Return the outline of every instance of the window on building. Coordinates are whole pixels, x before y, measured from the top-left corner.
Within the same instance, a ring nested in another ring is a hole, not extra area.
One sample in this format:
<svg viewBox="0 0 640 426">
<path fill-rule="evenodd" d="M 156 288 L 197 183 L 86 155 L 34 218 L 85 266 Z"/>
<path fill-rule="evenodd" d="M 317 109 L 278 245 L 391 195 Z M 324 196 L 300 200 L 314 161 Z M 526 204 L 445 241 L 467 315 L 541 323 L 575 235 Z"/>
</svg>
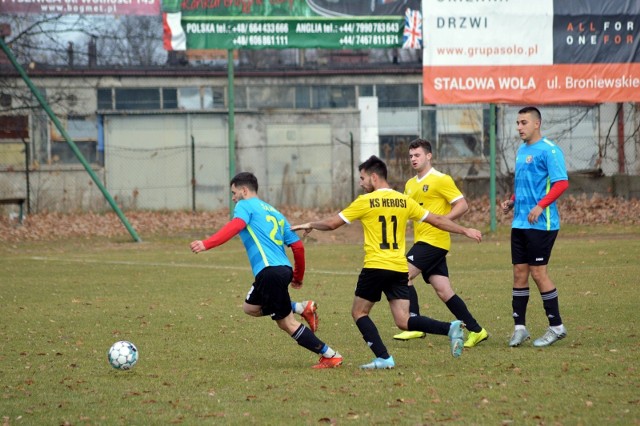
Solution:
<svg viewBox="0 0 640 426">
<path fill-rule="evenodd" d="M 0 107 L 6 108 L 10 108 L 12 105 L 12 97 L 10 94 L 6 93 L 0 93 Z"/>
<path fill-rule="evenodd" d="M 115 106 L 116 110 L 156 110 L 161 109 L 160 98 L 160 88 L 115 88 Z"/>
<path fill-rule="evenodd" d="M 236 108 L 247 108 L 247 86 L 234 86 L 234 104 Z M 226 92 L 227 87 L 223 88 Z"/>
<path fill-rule="evenodd" d="M 437 145 L 434 150 L 434 156 L 440 160 L 481 158 L 486 155 L 484 143 L 484 135 L 488 134 L 488 124 L 486 110 L 480 107 L 472 106 L 452 106 L 436 108 L 435 121 L 437 140 Z"/>
<path fill-rule="evenodd" d="M 97 89 L 97 110 L 113 110 L 112 93 L 112 88 L 106 88 L 104 89 Z"/>
<path fill-rule="evenodd" d="M 97 125 L 95 120 L 80 116 L 70 116 L 60 121 L 67 133 L 88 162 L 91 163 L 97 163 L 99 159 L 97 153 Z M 52 163 L 60 163 L 64 164 L 69 163 L 77 164 L 78 160 L 63 135 L 58 130 L 52 123 L 51 128 L 51 148 L 50 157 Z"/>
<path fill-rule="evenodd" d="M 248 107 L 251 108 L 261 109 L 266 108 L 294 108 L 295 87 L 289 86 L 248 86 Z"/>
<path fill-rule="evenodd" d="M 442 160 L 455 159 L 461 159 L 473 158 L 482 156 L 482 135 L 479 133 L 447 133 L 439 135 L 437 150 L 437 158 Z"/>
<path fill-rule="evenodd" d="M 435 143 L 437 134 L 436 107 L 421 110 L 421 137 L 428 140 L 433 144 Z M 435 150 L 435 146 L 431 148 Z"/>
<path fill-rule="evenodd" d="M 210 87 L 203 87 L 202 89 L 201 87 L 202 101 L 202 108 L 205 109 L 212 109 L 214 104 L 213 95 L 213 89 Z"/>
<path fill-rule="evenodd" d="M 311 88 L 308 86 L 297 86 L 295 89 L 296 94 L 295 99 L 295 108 L 300 109 L 307 109 L 311 108 Z"/>
<path fill-rule="evenodd" d="M 420 94 L 419 85 L 415 84 L 397 84 L 395 85 L 376 85 L 376 95 L 378 98 L 378 104 L 380 108 L 416 107 L 420 106 Z"/>
<path fill-rule="evenodd" d="M 379 135 L 380 147 L 380 154 L 386 159 L 401 159 L 406 157 L 408 160 L 408 147 L 410 143 L 417 136 L 413 135 Z"/>
<path fill-rule="evenodd" d="M 223 108 L 226 106 L 225 97 L 225 88 L 223 87 L 214 87 L 209 90 L 211 90 L 212 104 L 210 108 Z"/>
<path fill-rule="evenodd" d="M 198 110 L 202 109 L 202 101 L 199 87 L 182 87 L 178 89 L 178 108 L 186 110 Z"/>
<path fill-rule="evenodd" d="M 176 88 L 162 88 L 162 109 L 178 109 L 178 97 Z"/>
<path fill-rule="evenodd" d="M 355 91 L 355 86 L 348 86 L 311 86 L 312 103 L 311 107 L 315 109 L 326 108 L 339 108 L 356 107 Z"/>
<path fill-rule="evenodd" d="M 374 96 L 374 86 L 372 85 L 362 85 L 358 86 L 358 96 L 363 97 L 369 97 Z"/>
</svg>

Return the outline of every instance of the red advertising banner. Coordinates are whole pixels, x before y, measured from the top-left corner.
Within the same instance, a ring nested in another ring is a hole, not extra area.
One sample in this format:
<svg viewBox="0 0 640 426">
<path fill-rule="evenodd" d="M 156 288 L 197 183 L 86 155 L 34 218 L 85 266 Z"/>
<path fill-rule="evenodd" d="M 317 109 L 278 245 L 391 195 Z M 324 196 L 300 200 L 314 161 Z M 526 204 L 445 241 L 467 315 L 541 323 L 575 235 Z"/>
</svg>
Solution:
<svg viewBox="0 0 640 426">
<path fill-rule="evenodd" d="M 479 103 L 514 103 L 541 104 L 617 102 L 640 101 L 640 2 L 604 2 L 600 0 L 538 0 L 533 8 L 527 0 L 510 0 L 506 2 L 459 2 L 436 0 L 423 0 L 423 26 L 424 49 L 423 62 L 423 84 L 424 102 L 430 104 Z"/>
<path fill-rule="evenodd" d="M 160 16 L 160 0 L 0 0 L 0 14 L 7 15 L 32 14 L 66 14 L 89 15 L 137 15 Z"/>
</svg>

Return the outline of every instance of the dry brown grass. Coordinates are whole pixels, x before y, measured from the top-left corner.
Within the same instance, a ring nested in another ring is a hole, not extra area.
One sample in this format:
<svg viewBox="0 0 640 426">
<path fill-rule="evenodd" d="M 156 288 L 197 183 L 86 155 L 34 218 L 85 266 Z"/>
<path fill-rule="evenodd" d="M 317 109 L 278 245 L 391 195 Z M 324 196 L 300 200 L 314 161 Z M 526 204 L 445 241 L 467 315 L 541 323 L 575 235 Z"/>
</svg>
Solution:
<svg viewBox="0 0 640 426">
<path fill-rule="evenodd" d="M 25 219 L 23 225 L 5 215 L 0 218 L 0 240 L 9 242 L 28 241 L 44 241 L 65 238 L 83 238 L 128 236 L 127 230 L 114 212 L 104 214 L 88 213 L 73 214 L 51 213 L 34 214 Z M 133 211 L 125 212 L 126 217 L 140 236 L 163 234 L 169 235 L 186 234 L 196 237 L 214 232 L 230 218 L 228 208 L 214 211 L 193 213 L 182 211 L 167 212 Z M 640 200 L 627 200 L 620 198 L 580 197 L 568 196 L 560 198 L 559 203 L 563 224 L 582 225 L 605 224 L 640 225 Z M 490 207 L 488 198 L 469 201 L 470 210 L 461 219 L 462 224 L 481 228 L 488 226 L 490 219 Z M 282 206 L 280 208 L 292 224 L 320 219 L 338 212 L 316 209 L 303 209 L 294 207 Z M 355 225 L 334 233 L 314 233 L 314 239 L 348 241 L 360 237 L 360 227 Z M 497 208 L 497 225 L 509 225 L 513 215 L 505 215 Z"/>
</svg>

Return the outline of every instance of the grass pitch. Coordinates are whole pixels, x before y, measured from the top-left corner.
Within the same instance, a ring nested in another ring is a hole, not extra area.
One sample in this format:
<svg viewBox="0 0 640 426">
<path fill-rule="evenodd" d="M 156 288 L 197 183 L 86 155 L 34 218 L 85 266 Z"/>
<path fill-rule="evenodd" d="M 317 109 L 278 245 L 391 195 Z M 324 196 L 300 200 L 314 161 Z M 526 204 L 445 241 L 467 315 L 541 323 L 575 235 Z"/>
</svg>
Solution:
<svg viewBox="0 0 640 426">
<path fill-rule="evenodd" d="M 303 290 L 291 290 L 293 300 L 315 299 L 319 305 L 319 337 L 343 354 L 346 363 L 336 370 L 310 370 L 317 357 L 300 347 L 267 318 L 252 318 L 242 314 L 241 305 L 252 280 L 245 254 L 238 239 L 207 253 L 192 255 L 187 244 L 202 235 L 150 238 L 144 243 L 102 239 L 4 245 L 0 249 L 0 417 L 5 425 L 36 424 L 424 424 L 640 424 L 640 347 L 636 330 L 640 265 L 640 231 L 632 228 L 575 228 L 562 229 L 550 263 L 550 273 L 559 290 L 562 314 L 569 337 L 548 348 L 535 349 L 530 342 L 516 349 L 506 346 L 514 324 L 511 318 L 511 273 L 508 232 L 505 228 L 479 245 L 456 238 L 448 262 L 454 287 L 489 333 L 490 339 L 456 359 L 450 357 L 447 338 L 438 335 L 407 342 L 394 341 L 395 328 L 385 300 L 375 307 L 372 316 L 398 367 L 389 371 L 361 371 L 357 367 L 373 358 L 349 315 L 353 291 L 362 262 L 362 244 L 306 244 L 308 269 Z M 132 371 L 116 371 L 107 364 L 106 352 L 116 340 L 131 340 L 140 350 L 140 360 Z M 423 314 L 449 321 L 453 317 L 422 280 L 417 283 Z M 527 322 L 533 339 L 541 335 L 548 324 L 533 282 Z"/>
</svg>

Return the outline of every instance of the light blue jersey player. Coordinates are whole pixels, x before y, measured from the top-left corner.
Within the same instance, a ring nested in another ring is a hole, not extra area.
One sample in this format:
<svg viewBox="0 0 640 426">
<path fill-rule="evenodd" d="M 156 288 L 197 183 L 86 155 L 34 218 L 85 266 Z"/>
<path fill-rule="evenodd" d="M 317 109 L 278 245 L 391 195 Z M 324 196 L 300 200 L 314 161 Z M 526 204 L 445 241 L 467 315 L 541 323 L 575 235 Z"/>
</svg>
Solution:
<svg viewBox="0 0 640 426">
<path fill-rule="evenodd" d="M 239 234 L 245 247 L 254 276 L 268 266 L 292 266 L 285 252 L 284 245 L 290 246 L 300 240 L 297 234 L 290 230 L 290 225 L 284 216 L 272 206 L 256 197 L 238 200 L 234 210 L 234 218 L 238 218 L 244 221 L 247 226 Z"/>
<path fill-rule="evenodd" d="M 342 364 L 343 357 L 319 339 L 314 333 L 317 329 L 318 321 L 315 302 L 310 300 L 297 303 L 291 301 L 288 290 L 289 285 L 296 289 L 301 288 L 305 269 L 304 247 L 302 242 L 292 230 L 286 218 L 277 209 L 257 197 L 258 181 L 252 173 L 243 172 L 236 175 L 230 182 L 232 200 L 236 203 L 233 219 L 208 239 L 193 241 L 190 246 L 194 254 L 217 247 L 239 234 L 246 250 L 255 280 L 248 293 L 243 305 L 244 312 L 253 317 L 269 316 L 300 345 L 312 352 L 320 355 L 320 361 L 312 367 L 317 369 L 333 368 Z M 293 269 L 285 251 L 285 245 L 290 247 L 293 252 L 295 268 Z M 308 328 L 295 319 L 294 312 L 301 315 L 309 324 Z"/>
<path fill-rule="evenodd" d="M 558 230 L 560 226 L 560 219 L 557 206 L 555 201 L 546 206 L 536 222 L 530 223 L 528 216 L 530 212 L 544 197 L 548 195 L 554 183 L 568 180 L 564 157 L 562 150 L 545 136 L 531 144 L 525 143 L 521 145 L 517 152 L 515 166 L 515 194 L 514 215 L 512 227 L 522 229 Z"/>
<path fill-rule="evenodd" d="M 542 120 L 540 112 L 536 107 L 526 107 L 518 111 L 517 130 L 524 143 L 517 151 L 515 169 L 515 184 L 513 196 L 502 203 L 503 212 L 507 213 L 515 207 L 511 233 L 511 257 L 513 266 L 512 313 L 514 324 L 514 331 L 508 345 L 515 348 L 531 338 L 526 326 L 527 307 L 530 295 L 529 277 L 533 278 L 540 293 L 549 325 L 544 335 L 533 342 L 535 347 L 546 347 L 566 337 L 567 332 L 560 315 L 558 292 L 555 285 L 549 276 L 547 267 L 560 226 L 560 220 L 556 200 L 568 187 L 568 178 L 563 153 L 559 147 L 541 135 L 540 128 Z"/>
</svg>

